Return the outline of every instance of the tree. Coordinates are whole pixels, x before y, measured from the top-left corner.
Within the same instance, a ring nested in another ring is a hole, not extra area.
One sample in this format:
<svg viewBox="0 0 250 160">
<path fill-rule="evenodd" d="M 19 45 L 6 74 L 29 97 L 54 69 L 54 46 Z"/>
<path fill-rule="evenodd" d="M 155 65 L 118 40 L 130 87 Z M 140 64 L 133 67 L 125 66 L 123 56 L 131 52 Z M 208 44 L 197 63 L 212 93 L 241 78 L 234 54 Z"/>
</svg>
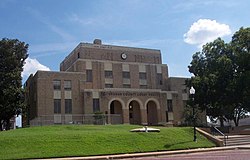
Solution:
<svg viewBox="0 0 250 160">
<path fill-rule="evenodd" d="M 0 130 L 6 129 L 6 130 L 10 129 L 10 119 L 14 117 L 15 115 L 20 113 L 20 108 L 21 110 L 24 106 L 24 102 L 22 84 L 22 80 L 21 73 L 23 70 L 23 68 L 25 60 L 28 56 L 27 52 L 28 50 L 28 44 L 26 44 L 16 39 L 7 39 L 5 38 L 0 41 L 0 98 Z"/>
<path fill-rule="evenodd" d="M 195 87 L 196 91 L 195 98 L 195 102 L 201 110 L 205 110 L 208 116 L 215 118 L 219 118 L 222 127 L 225 116 L 226 111 L 227 101 L 228 85 L 231 83 L 233 67 L 231 58 L 230 46 L 225 43 L 222 39 L 218 38 L 213 42 L 206 44 L 203 48 L 201 52 L 194 53 L 193 59 L 189 67 L 189 71 L 195 75 L 191 79 L 191 84 Z"/>
<path fill-rule="evenodd" d="M 250 28 L 246 28 L 244 29 L 243 27 L 233 35 L 231 43 L 233 55 L 234 55 L 235 67 L 236 65 L 235 70 L 234 95 L 232 96 L 234 99 L 234 103 L 233 103 L 235 107 L 234 111 L 235 117 L 234 115 L 233 119 L 235 123 L 237 127 L 238 126 L 239 120 L 247 111 L 250 111 L 250 59 Z"/>
<path fill-rule="evenodd" d="M 219 118 L 222 127 L 225 120 L 234 120 L 236 126 L 237 126 L 242 115 L 249 111 L 250 101 L 250 55 L 249 51 L 250 47 L 250 28 L 246 29 L 242 28 L 234 34 L 230 43 L 226 43 L 221 39 L 219 38 L 214 41 L 203 46 L 202 51 L 195 53 L 189 67 L 189 71 L 194 74 L 194 75 L 188 83 L 190 87 L 192 84 L 196 89 L 195 102 L 201 110 L 205 110 L 208 116 L 212 118 Z"/>
</svg>

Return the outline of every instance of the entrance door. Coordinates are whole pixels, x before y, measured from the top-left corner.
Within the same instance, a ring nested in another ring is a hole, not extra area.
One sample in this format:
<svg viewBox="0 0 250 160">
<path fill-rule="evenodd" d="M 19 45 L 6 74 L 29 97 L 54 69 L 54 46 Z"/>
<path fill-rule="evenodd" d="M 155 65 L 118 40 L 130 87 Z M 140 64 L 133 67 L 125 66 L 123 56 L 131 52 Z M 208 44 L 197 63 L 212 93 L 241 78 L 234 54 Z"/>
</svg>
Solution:
<svg viewBox="0 0 250 160">
<path fill-rule="evenodd" d="M 156 103 L 153 101 L 149 101 L 147 104 L 147 119 L 148 125 L 157 125 L 158 123 L 157 108 Z"/>
<path fill-rule="evenodd" d="M 141 115 L 140 106 L 138 102 L 134 100 L 130 102 L 129 107 L 129 116 L 130 124 L 141 124 Z"/>
<path fill-rule="evenodd" d="M 120 102 L 116 100 L 115 100 L 111 102 L 110 107 L 110 123 L 113 124 L 121 124 L 123 123 L 122 119 L 123 121 L 123 113 L 122 106 Z"/>
</svg>

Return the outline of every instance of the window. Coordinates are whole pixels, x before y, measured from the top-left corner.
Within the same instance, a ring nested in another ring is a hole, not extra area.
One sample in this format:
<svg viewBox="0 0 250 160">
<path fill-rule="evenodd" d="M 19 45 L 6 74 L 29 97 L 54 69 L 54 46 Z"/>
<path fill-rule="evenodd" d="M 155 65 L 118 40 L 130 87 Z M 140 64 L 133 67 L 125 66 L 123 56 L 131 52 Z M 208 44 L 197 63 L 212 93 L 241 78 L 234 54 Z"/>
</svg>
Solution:
<svg viewBox="0 0 250 160">
<path fill-rule="evenodd" d="M 72 113 L 72 100 L 70 99 L 65 99 L 65 113 L 70 114 Z"/>
<path fill-rule="evenodd" d="M 168 116 L 168 112 L 167 111 L 165 112 L 166 118 L 166 122 L 169 122 Z"/>
<path fill-rule="evenodd" d="M 140 72 L 139 75 L 139 79 L 147 79 L 147 74 L 144 72 Z"/>
<path fill-rule="evenodd" d="M 131 85 L 129 84 L 123 84 L 123 88 L 131 88 Z"/>
<path fill-rule="evenodd" d="M 86 70 L 86 74 L 87 78 L 86 81 L 88 82 L 92 82 L 92 70 Z"/>
<path fill-rule="evenodd" d="M 161 73 L 157 73 L 157 83 L 158 85 L 162 85 L 162 74 Z"/>
<path fill-rule="evenodd" d="M 127 72 L 123 71 L 123 78 L 130 79 L 130 72 Z"/>
<path fill-rule="evenodd" d="M 169 112 L 173 112 L 172 100 L 167 100 L 167 107 Z"/>
<path fill-rule="evenodd" d="M 99 99 L 93 99 L 93 112 L 96 113 L 94 112 L 99 112 L 100 110 L 100 108 Z"/>
<path fill-rule="evenodd" d="M 113 84 L 105 84 L 105 88 L 113 88 Z"/>
<path fill-rule="evenodd" d="M 54 99 L 54 113 L 56 114 L 60 114 L 61 112 L 61 99 Z"/>
<path fill-rule="evenodd" d="M 105 78 L 113 78 L 113 72 L 111 71 L 105 71 Z"/>
<path fill-rule="evenodd" d="M 147 85 L 140 85 L 140 88 L 143 89 L 147 89 Z"/>
<path fill-rule="evenodd" d="M 71 90 L 71 81 L 69 80 L 65 80 L 64 83 L 64 90 Z"/>
<path fill-rule="evenodd" d="M 61 81 L 59 80 L 54 80 L 53 82 L 53 86 L 54 90 L 61 90 Z"/>
</svg>

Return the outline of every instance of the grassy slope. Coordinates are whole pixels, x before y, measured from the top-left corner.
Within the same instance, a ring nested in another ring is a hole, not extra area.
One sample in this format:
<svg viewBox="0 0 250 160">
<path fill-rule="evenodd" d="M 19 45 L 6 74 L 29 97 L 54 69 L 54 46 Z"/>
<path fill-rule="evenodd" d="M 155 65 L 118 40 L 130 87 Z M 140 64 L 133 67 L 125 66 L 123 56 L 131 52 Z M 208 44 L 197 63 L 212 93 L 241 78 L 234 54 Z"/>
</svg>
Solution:
<svg viewBox="0 0 250 160">
<path fill-rule="evenodd" d="M 71 126 L 52 126 L 36 127 L 0 132 L 0 159 L 35 158 L 56 157 L 79 156 L 127 153 L 166 150 L 170 150 L 205 147 L 215 146 L 205 138 L 198 134 L 197 138 L 198 142 L 197 143 L 193 142 L 193 132 L 192 128 L 171 128 L 155 127 L 161 129 L 161 133 L 132 133 L 128 130 L 136 128 L 139 126 L 125 125 L 85 126 L 81 125 L 77 126 L 69 125 Z"/>
</svg>

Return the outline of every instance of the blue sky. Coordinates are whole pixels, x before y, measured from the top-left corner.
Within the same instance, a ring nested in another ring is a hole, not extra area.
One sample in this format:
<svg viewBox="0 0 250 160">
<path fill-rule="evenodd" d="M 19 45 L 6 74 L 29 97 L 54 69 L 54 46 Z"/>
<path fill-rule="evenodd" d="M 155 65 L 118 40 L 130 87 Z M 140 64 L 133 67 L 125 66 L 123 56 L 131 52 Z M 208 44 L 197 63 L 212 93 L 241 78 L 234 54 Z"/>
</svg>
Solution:
<svg viewBox="0 0 250 160">
<path fill-rule="evenodd" d="M 213 40 L 219 36 L 228 42 L 231 38 L 232 34 L 241 27 L 249 27 L 250 4 L 250 0 L 143 0 L 72 0 L 13 0 L 0 0 L 0 16 L 1 20 L 0 31 L 0 38 L 16 38 L 29 44 L 29 59 L 27 59 L 23 74 L 25 80 L 30 73 L 34 73 L 37 69 L 58 71 L 60 62 L 81 42 L 87 42 L 92 43 L 95 38 L 102 39 L 103 44 L 107 44 L 157 49 L 161 49 L 163 63 L 168 64 L 170 76 L 191 77 L 186 67 L 189 65 L 192 56 L 195 52 L 200 50 L 202 45 Z"/>
</svg>

